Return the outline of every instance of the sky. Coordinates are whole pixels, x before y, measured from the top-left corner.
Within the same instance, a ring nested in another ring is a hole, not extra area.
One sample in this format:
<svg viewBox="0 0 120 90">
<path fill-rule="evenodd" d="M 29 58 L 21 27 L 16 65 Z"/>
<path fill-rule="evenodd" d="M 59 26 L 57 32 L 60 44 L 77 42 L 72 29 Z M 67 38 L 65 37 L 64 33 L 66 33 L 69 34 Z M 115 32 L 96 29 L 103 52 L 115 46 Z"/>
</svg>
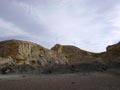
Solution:
<svg viewBox="0 0 120 90">
<path fill-rule="evenodd" d="M 93 52 L 101 52 L 105 51 L 107 46 L 113 44 L 114 44 L 120 41 L 120 0 L 0 0 L 0 40 L 16 39 L 30 41 L 37 43 L 47 48 L 49 48 L 53 47 L 56 43 L 67 45 L 73 45 L 85 50 Z"/>
</svg>

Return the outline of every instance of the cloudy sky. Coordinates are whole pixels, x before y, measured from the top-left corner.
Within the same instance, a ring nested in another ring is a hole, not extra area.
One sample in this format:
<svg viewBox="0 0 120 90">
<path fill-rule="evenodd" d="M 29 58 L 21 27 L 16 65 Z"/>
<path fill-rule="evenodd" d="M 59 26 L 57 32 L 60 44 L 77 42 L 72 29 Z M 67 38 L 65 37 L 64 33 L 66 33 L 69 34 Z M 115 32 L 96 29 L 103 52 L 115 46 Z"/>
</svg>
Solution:
<svg viewBox="0 0 120 90">
<path fill-rule="evenodd" d="M 54 44 L 58 43 L 63 44 L 68 44 L 77 46 L 82 49 L 94 52 L 98 52 L 105 51 L 106 46 L 112 44 L 116 43 L 120 41 L 120 0 L 0 0 L 0 40 L 13 39 L 27 40 L 35 42 L 47 48 L 51 48 Z"/>
</svg>

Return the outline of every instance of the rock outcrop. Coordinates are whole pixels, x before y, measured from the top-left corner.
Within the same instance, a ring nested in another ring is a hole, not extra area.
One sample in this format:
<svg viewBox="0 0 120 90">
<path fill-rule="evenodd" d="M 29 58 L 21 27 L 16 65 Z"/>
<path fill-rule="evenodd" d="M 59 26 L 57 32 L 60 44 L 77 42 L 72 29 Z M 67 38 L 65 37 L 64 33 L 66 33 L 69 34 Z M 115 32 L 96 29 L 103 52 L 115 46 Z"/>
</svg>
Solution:
<svg viewBox="0 0 120 90">
<path fill-rule="evenodd" d="M 20 63 L 21 61 L 21 63 L 31 59 L 35 59 L 33 58 L 37 59 L 43 56 L 47 55 L 48 50 L 44 48 L 43 47 L 38 45 L 34 43 L 24 41 L 16 40 L 7 40 L 9 41 L 4 41 L 0 42 L 0 57 L 7 58 L 5 57 L 10 57 L 14 59 L 16 62 Z"/>
<path fill-rule="evenodd" d="M 43 73 L 41 72 L 50 73 L 54 70 L 58 72 L 67 72 L 84 70 L 88 69 L 87 70 L 91 69 L 94 70 L 98 70 L 99 67 L 101 70 L 101 67 L 105 69 L 104 66 L 111 65 L 120 67 L 120 43 L 113 45 L 107 47 L 106 52 L 98 53 L 94 53 L 83 50 L 78 48 L 74 46 L 67 45 L 63 45 L 57 44 L 53 47 L 51 49 L 47 49 L 42 46 L 38 45 L 38 44 L 26 41 L 18 40 L 9 40 L 5 41 L 1 41 L 0 44 L 0 69 L 1 73 L 16 72 L 14 73 L 25 72 L 33 72 L 31 73 L 38 71 L 36 72 Z"/>
<path fill-rule="evenodd" d="M 110 64 L 118 62 L 120 63 L 120 42 L 118 43 L 113 45 L 109 45 L 106 49 L 106 58 L 104 58 L 108 61 L 109 61 Z"/>
<path fill-rule="evenodd" d="M 30 64 L 30 62 L 36 64 L 34 63 L 38 63 L 35 61 L 40 61 L 39 64 L 41 63 L 41 65 L 47 64 L 49 61 L 57 63 L 57 62 L 61 62 L 58 60 L 60 60 L 59 58 L 60 58 L 62 58 L 58 56 L 54 51 L 51 51 L 35 43 L 25 41 L 17 40 L 7 40 L 9 41 L 4 41 L 0 42 L 0 57 L 4 59 L 5 58 L 12 58 L 17 64 L 21 64 L 25 63 L 26 64 Z M 58 59 L 57 56 L 58 57 L 59 57 Z"/>
<path fill-rule="evenodd" d="M 82 63 L 90 63 L 94 62 L 94 60 L 93 53 L 82 50 L 74 46 L 67 45 L 63 45 L 57 44 L 55 46 L 50 49 L 53 50 L 62 55 L 63 55 L 64 59 L 64 63 L 65 62 L 69 64 Z"/>
<path fill-rule="evenodd" d="M 64 64 L 64 62 L 62 60 L 62 56 L 61 56 L 54 51 L 47 49 L 35 43 L 30 42 L 26 41 L 16 40 L 8 40 L 6 41 L 1 41 L 0 44 L 0 63 L 1 67 L 3 65 L 10 65 L 11 63 L 16 65 L 17 66 L 28 65 L 36 68 L 37 67 L 43 67 L 49 65 L 60 64 Z"/>
</svg>

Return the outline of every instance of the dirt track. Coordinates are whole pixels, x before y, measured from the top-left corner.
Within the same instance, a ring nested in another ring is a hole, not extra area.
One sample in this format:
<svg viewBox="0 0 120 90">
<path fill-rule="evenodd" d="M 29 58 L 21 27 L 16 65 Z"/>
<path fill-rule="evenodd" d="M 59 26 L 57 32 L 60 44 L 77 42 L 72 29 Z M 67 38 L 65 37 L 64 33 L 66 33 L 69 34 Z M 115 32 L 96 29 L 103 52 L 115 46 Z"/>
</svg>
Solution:
<svg viewBox="0 0 120 90">
<path fill-rule="evenodd" d="M 78 74 L 71 74 L 55 75 L 48 75 L 32 76 L 13 76 L 15 75 L 11 76 L 0 76 L 0 90 L 120 90 L 120 76 L 114 75 L 101 74 L 97 73 L 97 74 L 88 75 Z"/>
</svg>

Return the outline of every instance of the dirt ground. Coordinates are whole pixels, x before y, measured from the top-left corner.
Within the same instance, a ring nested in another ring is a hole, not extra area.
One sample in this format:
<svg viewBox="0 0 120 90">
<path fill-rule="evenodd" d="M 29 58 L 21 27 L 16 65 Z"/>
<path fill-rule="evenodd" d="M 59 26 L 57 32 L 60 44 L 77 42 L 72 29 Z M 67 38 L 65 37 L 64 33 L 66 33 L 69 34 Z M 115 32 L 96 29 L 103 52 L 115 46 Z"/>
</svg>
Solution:
<svg viewBox="0 0 120 90">
<path fill-rule="evenodd" d="M 120 76 L 118 75 L 114 75 L 102 73 L 94 73 L 90 74 L 80 73 L 78 74 L 66 74 L 50 75 L 1 75 L 0 78 L 0 90 L 120 90 Z"/>
</svg>

